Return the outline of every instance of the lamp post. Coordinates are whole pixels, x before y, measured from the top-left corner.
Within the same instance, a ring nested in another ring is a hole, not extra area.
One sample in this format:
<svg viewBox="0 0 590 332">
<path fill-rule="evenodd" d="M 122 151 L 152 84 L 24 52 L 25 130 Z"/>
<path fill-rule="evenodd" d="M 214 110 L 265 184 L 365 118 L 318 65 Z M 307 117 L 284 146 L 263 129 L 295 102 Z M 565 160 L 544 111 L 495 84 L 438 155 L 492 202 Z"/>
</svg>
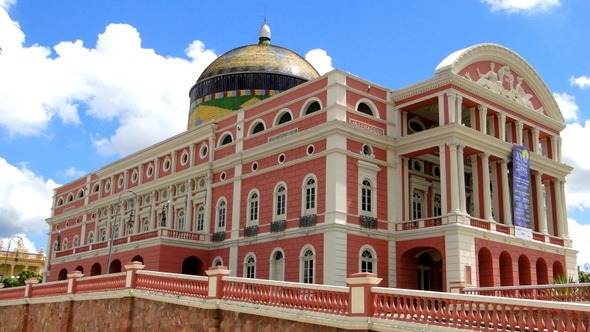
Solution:
<svg viewBox="0 0 590 332">
<path fill-rule="evenodd" d="M 22 237 L 18 236 L 19 235 L 15 235 L 11 237 L 10 237 L 8 241 L 8 245 L 4 264 L 4 268 L 1 280 L 5 278 L 6 274 L 8 258 L 11 243 L 13 239 L 17 238 L 21 241 L 23 241 Z M 15 262 L 19 261 L 18 260 L 18 248 L 15 255 Z"/>
<path fill-rule="evenodd" d="M 121 202 L 122 195 L 127 192 L 128 192 L 134 195 L 134 199 L 137 199 L 138 195 L 134 191 L 130 190 L 126 190 L 121 192 L 118 198 L 117 209 L 118 210 L 114 220 L 109 224 L 109 247 L 107 265 L 106 270 L 106 274 L 109 274 L 111 261 L 113 241 L 114 240 L 113 231 L 113 223 L 118 219 L 120 219 L 122 213 Z M 134 215 L 133 210 L 130 213 L 130 217 L 127 225 L 133 226 L 133 219 Z M 133 209 L 135 208 L 135 204 L 133 204 Z"/>
</svg>

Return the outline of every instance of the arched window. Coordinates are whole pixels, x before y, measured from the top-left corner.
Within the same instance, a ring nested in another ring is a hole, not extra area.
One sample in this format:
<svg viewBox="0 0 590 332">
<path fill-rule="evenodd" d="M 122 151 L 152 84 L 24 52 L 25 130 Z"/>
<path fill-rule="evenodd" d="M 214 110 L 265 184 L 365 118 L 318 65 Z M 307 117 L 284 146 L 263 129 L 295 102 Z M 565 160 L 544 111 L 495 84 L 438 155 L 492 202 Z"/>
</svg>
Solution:
<svg viewBox="0 0 590 332">
<path fill-rule="evenodd" d="M 73 239 L 73 248 L 75 248 L 79 247 L 79 239 L 78 235 L 75 235 Z"/>
<path fill-rule="evenodd" d="M 309 177 L 305 182 L 304 189 L 304 205 L 303 203 L 304 210 L 304 214 L 302 215 L 307 215 L 316 214 L 316 207 L 317 185 L 315 180 L 313 177 Z"/>
<path fill-rule="evenodd" d="M 223 265 L 223 261 L 221 257 L 217 256 L 218 257 L 215 257 L 212 263 L 212 266 L 221 266 Z"/>
<path fill-rule="evenodd" d="M 204 223 L 205 213 L 204 215 L 205 210 L 202 204 L 197 208 L 196 221 L 196 231 L 198 232 L 202 232 L 204 229 Z"/>
<path fill-rule="evenodd" d="M 71 194 L 68 194 L 67 198 L 67 202 L 72 202 L 74 197 L 73 194 L 69 193 Z"/>
<path fill-rule="evenodd" d="M 226 226 L 226 212 L 227 214 L 226 203 L 223 199 L 219 201 L 217 208 L 217 230 L 220 231 L 224 231 Z"/>
<path fill-rule="evenodd" d="M 100 239 L 101 243 L 102 241 L 106 241 L 106 231 L 105 229 L 101 229 L 100 232 Z"/>
<path fill-rule="evenodd" d="M 114 239 L 119 238 L 120 234 L 120 232 L 119 234 L 120 229 L 119 225 L 115 225 L 113 231 L 113 237 Z"/>
<path fill-rule="evenodd" d="M 435 194 L 433 200 L 433 214 L 436 218 L 437 217 L 442 215 L 442 210 L 441 195 L 439 194 Z"/>
<path fill-rule="evenodd" d="M 422 195 L 419 191 L 414 191 L 413 193 L 412 206 L 413 218 L 414 220 L 423 218 L 422 217 Z"/>
<path fill-rule="evenodd" d="M 257 225 L 258 225 L 259 215 L 259 196 L 257 192 L 252 192 L 249 197 L 248 212 L 248 226 Z"/>
<path fill-rule="evenodd" d="M 148 232 L 150 229 L 150 223 L 148 218 L 147 218 L 143 220 L 142 225 L 142 231 L 144 232 Z"/>
<path fill-rule="evenodd" d="M 376 273 L 376 257 L 372 248 L 367 247 L 362 249 L 361 250 L 359 264 L 360 262 L 359 271 L 362 272 L 372 273 Z"/>
<path fill-rule="evenodd" d="M 284 255 L 281 249 L 275 249 L 271 255 L 270 268 L 270 279 L 273 280 L 284 281 Z"/>
<path fill-rule="evenodd" d="M 368 179 L 364 179 L 361 186 L 361 215 L 372 216 L 373 212 L 373 191 L 371 182 Z"/>
<path fill-rule="evenodd" d="M 64 204 L 64 202 L 63 198 L 60 197 L 57 202 L 57 206 L 60 206 Z"/>
<path fill-rule="evenodd" d="M 288 112 L 284 112 L 280 117 L 277 123 L 279 125 L 288 122 L 292 120 L 292 117 L 290 113 Z"/>
<path fill-rule="evenodd" d="M 264 131 L 265 129 L 264 123 L 260 122 L 258 122 L 252 127 L 251 134 L 255 134 Z"/>
<path fill-rule="evenodd" d="M 300 270 L 301 278 L 301 282 L 310 284 L 315 282 L 315 257 L 314 252 L 312 248 L 307 247 L 302 251 L 301 260 L 301 272 Z"/>
<path fill-rule="evenodd" d="M 274 220 L 286 220 L 286 189 L 285 185 L 281 184 L 276 188 L 275 195 L 275 209 L 274 214 L 275 212 Z"/>
<path fill-rule="evenodd" d="M 64 238 L 62 242 L 62 250 L 67 250 L 68 248 L 68 239 L 66 238 Z"/>
<path fill-rule="evenodd" d="M 256 261 L 254 256 L 252 255 L 247 255 L 246 258 L 244 265 L 244 277 L 249 278 L 256 278 Z"/>
<path fill-rule="evenodd" d="M 308 105 L 304 114 L 307 115 L 319 111 L 321 108 L 321 106 L 319 102 L 317 101 L 315 101 Z"/>
<path fill-rule="evenodd" d="M 180 211 L 178 214 L 176 222 L 177 230 L 185 230 L 185 215 L 184 211 Z"/>
<path fill-rule="evenodd" d="M 229 144 L 233 142 L 233 138 L 232 138 L 231 134 L 227 133 L 221 138 L 219 146 L 223 146 Z"/>
<path fill-rule="evenodd" d="M 373 116 L 373 112 L 370 106 L 363 102 L 361 102 L 357 107 L 357 111 L 363 113 L 367 114 L 368 115 Z"/>
<path fill-rule="evenodd" d="M 87 243 L 89 244 L 93 244 L 94 242 L 94 232 L 92 231 L 90 232 L 89 233 Z"/>
</svg>

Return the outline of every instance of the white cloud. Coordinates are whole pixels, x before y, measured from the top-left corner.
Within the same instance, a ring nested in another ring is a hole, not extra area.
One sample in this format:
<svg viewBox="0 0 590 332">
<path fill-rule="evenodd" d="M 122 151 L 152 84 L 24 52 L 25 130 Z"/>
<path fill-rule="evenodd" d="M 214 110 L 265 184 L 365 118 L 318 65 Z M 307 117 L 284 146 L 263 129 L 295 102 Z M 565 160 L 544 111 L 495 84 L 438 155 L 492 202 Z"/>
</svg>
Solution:
<svg viewBox="0 0 590 332">
<path fill-rule="evenodd" d="M 567 201 L 568 206 L 581 209 L 590 208 L 590 154 L 586 153 L 585 148 L 580 142 L 590 142 L 590 121 L 586 121 L 583 125 L 579 123 L 568 124 L 562 132 L 562 154 L 565 163 L 574 168 L 573 172 L 567 177 L 566 187 Z"/>
<path fill-rule="evenodd" d="M 0 8 L 8 9 L 9 7 L 15 3 L 16 3 L 16 0 L 0 0 Z"/>
<path fill-rule="evenodd" d="M 87 174 L 86 172 L 79 170 L 76 169 L 72 167 L 71 167 L 67 169 L 63 172 L 63 174 L 64 176 L 70 178 L 79 178 Z"/>
<path fill-rule="evenodd" d="M 587 237 L 590 232 L 590 224 L 579 224 L 575 219 L 568 218 L 568 229 L 570 237 L 573 242 L 573 248 L 579 251 L 578 254 L 577 261 L 578 265 L 582 265 L 586 263 L 590 263 L 590 242 Z"/>
<path fill-rule="evenodd" d="M 30 233 L 37 233 L 48 228 L 44 219 L 51 214 L 50 210 L 53 193 L 53 188 L 58 186 L 53 180 L 46 180 L 29 171 L 24 164 L 19 168 L 7 163 L 5 159 L 0 158 L 0 196 L 0 237 L 8 237 L 15 234 Z"/>
<path fill-rule="evenodd" d="M 584 89 L 590 87 L 590 77 L 586 76 L 580 76 L 578 77 L 571 77 L 570 80 L 570 84 L 573 85 L 577 86 L 582 89 Z"/>
<path fill-rule="evenodd" d="M 554 97 L 565 120 L 577 120 L 577 115 L 579 108 L 576 102 L 576 98 L 573 96 L 566 93 L 553 93 L 553 97 Z"/>
<path fill-rule="evenodd" d="M 332 66 L 332 60 L 330 56 L 328 56 L 326 51 L 321 49 L 315 49 L 306 53 L 305 58 L 308 62 L 313 65 L 320 75 L 322 75 L 334 69 Z"/>
<path fill-rule="evenodd" d="M 560 0 L 482 0 L 483 3 L 490 5 L 492 11 L 505 11 L 509 13 L 524 13 L 541 12 L 545 12 L 553 8 L 560 6 Z"/>
<path fill-rule="evenodd" d="M 28 250 L 29 253 L 35 253 L 39 252 L 37 245 L 23 233 L 16 234 L 17 237 L 10 237 L 0 238 L 0 246 L 2 250 L 6 250 L 10 249 L 11 252 L 18 248 L 19 244 L 19 236 L 22 240 L 22 244 L 24 248 Z M 10 240 L 10 248 L 8 248 L 9 244 Z"/>
<path fill-rule="evenodd" d="M 126 24 L 110 24 L 98 38 L 95 48 L 85 47 L 82 41 L 62 42 L 55 46 L 53 55 L 49 48 L 40 46 L 23 47 L 25 37 L 17 23 L 11 20 L 5 10 L 0 9 L 0 44 L 3 50 L 0 60 L 0 124 L 10 136 L 23 135 L 32 136 L 45 135 L 49 123 L 57 118 L 65 123 L 77 124 L 81 121 L 79 104 L 87 106 L 86 114 L 95 120 L 113 121 L 120 126 L 113 132 L 101 133 L 92 138 L 99 153 L 125 155 L 162 140 L 186 129 L 189 102 L 188 91 L 205 67 L 216 58 L 214 52 L 205 48 L 201 41 L 193 41 L 185 51 L 188 59 L 160 56 L 152 49 L 142 48 L 140 36 L 135 28 Z"/>
</svg>

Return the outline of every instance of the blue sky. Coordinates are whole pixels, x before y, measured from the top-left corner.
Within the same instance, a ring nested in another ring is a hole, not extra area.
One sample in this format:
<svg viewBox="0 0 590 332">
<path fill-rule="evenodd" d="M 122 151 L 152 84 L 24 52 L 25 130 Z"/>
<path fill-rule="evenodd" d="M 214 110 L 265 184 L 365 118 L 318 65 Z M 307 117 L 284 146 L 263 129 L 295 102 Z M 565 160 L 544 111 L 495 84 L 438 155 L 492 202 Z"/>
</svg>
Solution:
<svg viewBox="0 0 590 332">
<path fill-rule="evenodd" d="M 272 43 L 289 48 L 307 58 L 322 73 L 336 67 L 388 88 L 398 89 L 433 76 L 435 67 L 451 52 L 479 43 L 498 43 L 515 51 L 533 66 L 554 94 L 568 125 L 563 133 L 563 151 L 565 163 L 576 168 L 566 183 L 570 234 L 579 253 L 579 264 L 590 260 L 590 175 L 590 154 L 584 144 L 590 141 L 590 20 L 590 0 L 570 0 L 332 1 L 191 1 L 187 0 L 139 2 L 130 0 L 74 1 L 55 0 L 33 1 L 0 0 L 0 193 L 0 240 L 17 234 L 26 238 L 27 245 L 36 250 L 46 246 L 47 219 L 50 215 L 52 189 L 138 150 L 185 130 L 189 103 L 188 91 L 205 67 L 218 56 L 234 48 L 257 42 L 257 34 L 265 16 L 272 30 Z"/>
</svg>

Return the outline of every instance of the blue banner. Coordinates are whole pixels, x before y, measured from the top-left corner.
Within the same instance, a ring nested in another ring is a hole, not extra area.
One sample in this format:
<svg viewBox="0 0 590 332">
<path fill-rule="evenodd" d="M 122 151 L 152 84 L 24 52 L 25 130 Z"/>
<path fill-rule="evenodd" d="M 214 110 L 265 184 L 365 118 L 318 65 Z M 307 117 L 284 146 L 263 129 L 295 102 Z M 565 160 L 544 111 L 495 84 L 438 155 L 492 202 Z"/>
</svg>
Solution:
<svg viewBox="0 0 590 332">
<path fill-rule="evenodd" d="M 512 166 L 513 200 L 513 221 L 515 226 L 526 228 L 530 228 L 530 156 L 530 151 L 526 146 L 514 145 L 513 148 Z"/>
</svg>

